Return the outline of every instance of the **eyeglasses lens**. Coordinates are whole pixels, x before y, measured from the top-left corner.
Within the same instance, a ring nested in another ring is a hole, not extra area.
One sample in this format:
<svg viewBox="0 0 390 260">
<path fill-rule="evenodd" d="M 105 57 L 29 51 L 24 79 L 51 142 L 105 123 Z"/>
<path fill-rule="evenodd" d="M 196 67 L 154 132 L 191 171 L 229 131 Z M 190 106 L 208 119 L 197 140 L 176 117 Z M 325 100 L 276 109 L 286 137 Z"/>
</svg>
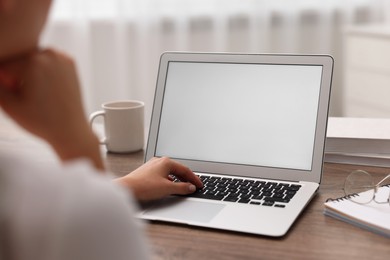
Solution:
<svg viewBox="0 0 390 260">
<path fill-rule="evenodd" d="M 371 174 L 361 170 L 357 170 L 352 172 L 347 178 L 345 182 L 345 186 L 344 188 L 346 195 L 352 195 L 348 198 L 357 203 L 369 203 L 374 197 L 375 190 L 374 189 L 374 185 Z"/>
</svg>

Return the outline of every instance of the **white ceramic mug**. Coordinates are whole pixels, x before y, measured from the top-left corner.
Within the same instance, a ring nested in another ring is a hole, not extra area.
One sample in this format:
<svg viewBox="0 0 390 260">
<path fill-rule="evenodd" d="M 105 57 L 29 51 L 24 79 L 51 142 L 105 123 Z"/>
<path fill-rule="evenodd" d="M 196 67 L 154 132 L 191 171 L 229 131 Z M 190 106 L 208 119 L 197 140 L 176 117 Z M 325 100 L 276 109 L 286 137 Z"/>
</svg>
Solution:
<svg viewBox="0 0 390 260">
<path fill-rule="evenodd" d="M 101 115 L 104 120 L 104 127 L 105 137 L 99 143 L 107 146 L 106 147 L 109 152 L 124 153 L 134 152 L 143 149 L 144 145 L 144 102 L 133 100 L 125 100 L 121 101 L 115 101 L 102 104 L 103 110 L 92 113 L 89 119 L 92 128 L 94 120 Z"/>
</svg>

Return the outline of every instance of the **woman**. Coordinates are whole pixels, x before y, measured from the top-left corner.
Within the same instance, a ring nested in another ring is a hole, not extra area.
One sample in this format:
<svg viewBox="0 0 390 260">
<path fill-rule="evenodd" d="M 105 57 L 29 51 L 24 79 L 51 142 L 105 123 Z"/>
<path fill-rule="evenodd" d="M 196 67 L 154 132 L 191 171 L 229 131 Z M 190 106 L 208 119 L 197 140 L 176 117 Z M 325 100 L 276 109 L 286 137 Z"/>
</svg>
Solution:
<svg viewBox="0 0 390 260">
<path fill-rule="evenodd" d="M 9 163 L 15 158 L 0 158 L 0 173 L 2 185 L 1 196 L 6 196 L 6 201 L 2 203 L 2 249 L 8 259 L 138 259 L 147 258 L 147 250 L 142 235 L 137 229 L 137 224 L 131 217 L 134 212 L 133 205 L 127 201 L 133 195 L 137 200 L 144 201 L 158 199 L 171 194 L 189 194 L 202 187 L 201 181 L 186 167 L 166 158 L 152 159 L 129 175 L 110 181 L 104 176 L 104 166 L 99 150 L 98 140 L 92 131 L 84 114 L 76 70 L 72 60 L 58 51 L 39 48 L 38 43 L 40 34 L 50 8 L 51 0 L 0 0 L 0 107 L 22 127 L 48 142 L 64 164 L 60 166 L 41 167 L 25 158 L 17 165 Z M 171 181 L 171 173 L 184 181 L 179 183 Z"/>
</svg>

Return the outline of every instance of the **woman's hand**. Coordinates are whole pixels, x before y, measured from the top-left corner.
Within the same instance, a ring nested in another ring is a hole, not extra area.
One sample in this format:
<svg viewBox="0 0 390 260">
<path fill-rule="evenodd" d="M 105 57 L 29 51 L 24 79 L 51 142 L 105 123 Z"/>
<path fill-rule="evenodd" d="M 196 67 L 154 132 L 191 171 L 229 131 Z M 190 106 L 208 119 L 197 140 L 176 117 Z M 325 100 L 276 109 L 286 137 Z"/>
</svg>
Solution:
<svg viewBox="0 0 390 260">
<path fill-rule="evenodd" d="M 85 116 L 81 96 L 79 83 L 74 62 L 64 54 L 53 50 L 37 50 L 30 53 L 10 60 L 0 64 L 0 105 L 9 116 L 25 129 L 49 142 L 62 160 L 66 160 L 84 157 L 91 159 L 96 167 L 102 169 L 103 163 L 100 154 L 98 141 L 91 129 Z"/>
<path fill-rule="evenodd" d="M 174 194 L 186 195 L 195 192 L 197 188 L 202 188 L 203 185 L 200 179 L 188 168 L 168 158 L 164 157 L 165 158 L 154 158 L 149 161 L 131 173 L 123 177 L 116 179 L 115 181 L 131 189 L 135 197 L 140 201 L 148 201 L 162 198 L 169 195 Z M 175 176 L 182 182 L 173 182 L 171 175 Z"/>
</svg>

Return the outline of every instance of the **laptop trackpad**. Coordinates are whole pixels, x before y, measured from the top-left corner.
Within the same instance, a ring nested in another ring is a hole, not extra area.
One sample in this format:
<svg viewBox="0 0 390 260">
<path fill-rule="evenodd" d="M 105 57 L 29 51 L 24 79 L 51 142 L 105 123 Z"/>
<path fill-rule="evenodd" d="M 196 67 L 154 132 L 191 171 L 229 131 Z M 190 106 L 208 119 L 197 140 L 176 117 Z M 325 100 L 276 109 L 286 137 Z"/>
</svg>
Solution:
<svg viewBox="0 0 390 260">
<path fill-rule="evenodd" d="M 178 197 L 171 197 L 162 201 L 150 209 L 146 210 L 145 214 L 157 219 L 158 220 L 162 218 L 169 220 L 174 220 L 185 223 L 190 222 L 199 222 L 206 223 L 212 220 L 225 206 L 224 204 L 201 202 L 190 200 L 185 199 Z"/>
</svg>

